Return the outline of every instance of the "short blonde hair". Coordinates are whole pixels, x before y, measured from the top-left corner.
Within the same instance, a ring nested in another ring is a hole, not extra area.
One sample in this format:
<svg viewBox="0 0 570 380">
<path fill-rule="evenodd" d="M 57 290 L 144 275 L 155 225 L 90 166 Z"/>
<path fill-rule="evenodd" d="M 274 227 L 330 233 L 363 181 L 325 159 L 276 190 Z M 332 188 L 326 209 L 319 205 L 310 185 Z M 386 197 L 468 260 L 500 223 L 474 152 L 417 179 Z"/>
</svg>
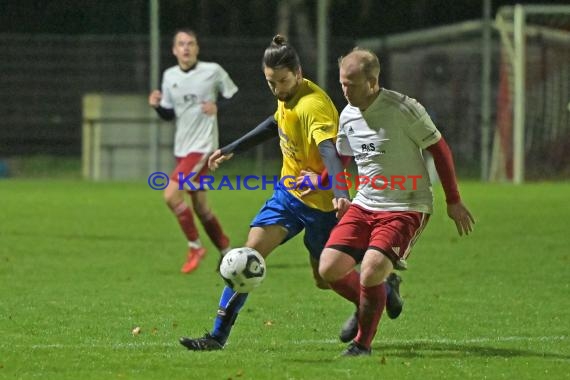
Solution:
<svg viewBox="0 0 570 380">
<path fill-rule="evenodd" d="M 362 71 L 367 78 L 370 79 L 378 80 L 381 70 L 380 64 L 377 55 L 370 50 L 358 47 L 355 47 L 352 51 L 345 56 L 341 56 L 338 61 L 339 69 L 342 65 L 344 60 L 349 57 L 354 57 L 358 59 Z"/>
</svg>

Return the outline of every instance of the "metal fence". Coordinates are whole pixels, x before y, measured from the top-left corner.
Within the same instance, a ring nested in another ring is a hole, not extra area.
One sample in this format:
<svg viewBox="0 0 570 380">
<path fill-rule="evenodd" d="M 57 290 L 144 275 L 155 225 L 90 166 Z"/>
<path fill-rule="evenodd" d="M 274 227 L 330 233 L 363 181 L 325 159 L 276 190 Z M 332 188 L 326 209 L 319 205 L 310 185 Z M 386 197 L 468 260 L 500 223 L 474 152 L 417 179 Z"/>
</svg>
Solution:
<svg viewBox="0 0 570 380">
<path fill-rule="evenodd" d="M 146 95 L 149 89 L 149 45 L 147 36 L 65 36 L 43 35 L 0 35 L 0 113 L 0 158 L 41 153 L 80 157 L 81 151 L 82 98 L 85 93 L 135 94 Z M 428 110 L 449 141 L 457 160 L 459 170 L 477 176 L 479 168 L 480 56 L 479 39 L 475 37 L 468 40 L 407 49 L 384 49 L 379 52 L 383 69 L 381 77 L 382 85 L 407 94 L 419 100 Z M 269 92 L 261 71 L 261 56 L 270 39 L 212 38 L 201 38 L 201 60 L 218 62 L 227 70 L 240 89 L 234 100 L 220 110 L 220 143 L 224 144 L 240 136 L 274 111 L 275 101 Z M 346 104 L 339 85 L 336 58 L 350 50 L 356 43 L 351 39 L 330 39 L 329 55 L 328 92 L 340 111 Z M 312 79 L 316 78 L 315 55 L 299 51 L 305 75 Z M 173 65 L 175 61 L 170 49 L 171 40 L 168 36 L 161 41 L 161 65 L 163 69 Z M 279 158 L 279 149 L 263 149 L 264 159 Z M 259 160 L 259 155 L 251 151 L 251 157 Z"/>
<path fill-rule="evenodd" d="M 35 154 L 49 154 L 81 156 L 82 97 L 85 93 L 134 94 L 147 94 L 149 90 L 149 45 L 147 36 L 90 36 L 14 35 L 0 34 L 0 114 L 0 157 Z M 234 100 L 220 110 L 221 143 L 230 142 L 254 126 L 274 111 L 275 101 L 270 94 L 261 71 L 261 56 L 270 39 L 200 38 L 201 60 L 219 62 L 228 72 L 240 89 Z M 166 36 L 161 43 L 161 65 L 163 69 L 176 64 L 170 48 L 171 38 Z M 352 40 L 339 40 L 335 48 L 331 50 L 331 59 L 352 46 Z M 311 79 L 317 74 L 311 56 L 304 61 L 304 70 Z M 337 84 L 335 65 L 330 68 L 330 83 Z M 340 108 L 343 102 L 338 90 L 333 97 Z"/>
</svg>

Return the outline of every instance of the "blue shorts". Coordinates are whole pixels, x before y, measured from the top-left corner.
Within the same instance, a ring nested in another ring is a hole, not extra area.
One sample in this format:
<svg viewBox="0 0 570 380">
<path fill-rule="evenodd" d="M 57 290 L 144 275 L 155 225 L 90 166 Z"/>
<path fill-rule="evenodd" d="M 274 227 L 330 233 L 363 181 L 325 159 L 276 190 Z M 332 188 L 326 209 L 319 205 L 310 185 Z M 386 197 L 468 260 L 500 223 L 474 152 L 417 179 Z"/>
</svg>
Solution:
<svg viewBox="0 0 570 380">
<path fill-rule="evenodd" d="M 287 229 L 288 233 L 282 244 L 292 238 L 305 229 L 304 243 L 312 258 L 318 260 L 332 230 L 337 223 L 337 219 L 335 215 L 335 211 L 327 212 L 322 211 L 309 207 L 284 189 L 277 187 L 274 191 L 273 196 L 267 200 L 250 225 L 252 227 L 260 227 L 272 225 L 280 225 Z"/>
</svg>

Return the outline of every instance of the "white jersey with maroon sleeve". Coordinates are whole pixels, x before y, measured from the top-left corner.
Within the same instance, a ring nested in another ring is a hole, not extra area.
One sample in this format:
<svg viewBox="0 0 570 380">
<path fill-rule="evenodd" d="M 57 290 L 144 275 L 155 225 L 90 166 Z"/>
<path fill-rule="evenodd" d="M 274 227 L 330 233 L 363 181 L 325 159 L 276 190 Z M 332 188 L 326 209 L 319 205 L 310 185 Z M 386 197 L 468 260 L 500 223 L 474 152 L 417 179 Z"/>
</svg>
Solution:
<svg viewBox="0 0 570 380">
<path fill-rule="evenodd" d="M 347 105 L 341 113 L 337 147 L 340 154 L 354 156 L 358 169 L 361 184 L 353 201 L 357 205 L 372 211 L 413 211 L 432 213 L 433 207 L 433 197 L 431 185 L 421 151 L 440 140 L 441 135 L 422 105 L 414 99 L 394 91 L 382 89 L 374 102 L 362 113 L 359 108 Z"/>
<path fill-rule="evenodd" d="M 162 84 L 162 99 L 160 105 L 165 108 L 174 109 L 176 116 L 176 129 L 174 147 L 174 156 L 183 158 L 191 152 L 209 153 L 217 149 L 219 145 L 217 115 L 206 115 L 202 110 L 202 103 L 207 101 L 216 102 L 219 93 L 225 98 L 230 98 L 238 91 L 237 87 L 224 69 L 217 63 L 198 61 L 195 67 L 186 73 L 178 66 L 171 67 L 164 72 Z"/>
</svg>

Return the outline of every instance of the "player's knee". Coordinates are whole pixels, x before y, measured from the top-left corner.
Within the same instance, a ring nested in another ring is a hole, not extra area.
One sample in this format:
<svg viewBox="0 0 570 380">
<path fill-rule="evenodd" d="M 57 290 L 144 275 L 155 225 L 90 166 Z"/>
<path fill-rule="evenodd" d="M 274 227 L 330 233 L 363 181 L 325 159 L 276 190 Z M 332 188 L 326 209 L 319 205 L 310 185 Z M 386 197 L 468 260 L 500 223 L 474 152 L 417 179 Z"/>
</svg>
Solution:
<svg viewBox="0 0 570 380">
<path fill-rule="evenodd" d="M 166 204 L 172 209 L 176 208 L 179 204 L 184 202 L 184 198 L 175 193 L 166 191 L 163 194 L 163 198 Z"/>
<path fill-rule="evenodd" d="M 360 277 L 362 284 L 368 286 L 372 286 L 380 283 L 386 279 L 393 270 L 393 266 L 389 259 L 385 258 L 379 262 L 369 263 L 363 264 L 361 267 Z"/>
<path fill-rule="evenodd" d="M 329 283 L 335 280 L 334 277 L 332 261 L 328 260 L 327 256 L 323 253 L 320 258 L 317 269 L 315 277 L 318 275 L 321 279 L 327 283 Z"/>
<path fill-rule="evenodd" d="M 320 276 L 319 271 L 319 261 L 316 257 L 311 257 L 310 260 L 312 270 L 312 274 L 315 282 L 315 286 L 320 289 L 329 289 L 330 287 L 329 283 L 327 282 Z"/>
<path fill-rule="evenodd" d="M 337 281 L 339 279 L 334 270 L 334 268 L 329 265 L 321 263 L 319 266 L 319 270 L 318 273 L 323 282 L 327 284 L 327 285 L 331 282 Z"/>
</svg>

